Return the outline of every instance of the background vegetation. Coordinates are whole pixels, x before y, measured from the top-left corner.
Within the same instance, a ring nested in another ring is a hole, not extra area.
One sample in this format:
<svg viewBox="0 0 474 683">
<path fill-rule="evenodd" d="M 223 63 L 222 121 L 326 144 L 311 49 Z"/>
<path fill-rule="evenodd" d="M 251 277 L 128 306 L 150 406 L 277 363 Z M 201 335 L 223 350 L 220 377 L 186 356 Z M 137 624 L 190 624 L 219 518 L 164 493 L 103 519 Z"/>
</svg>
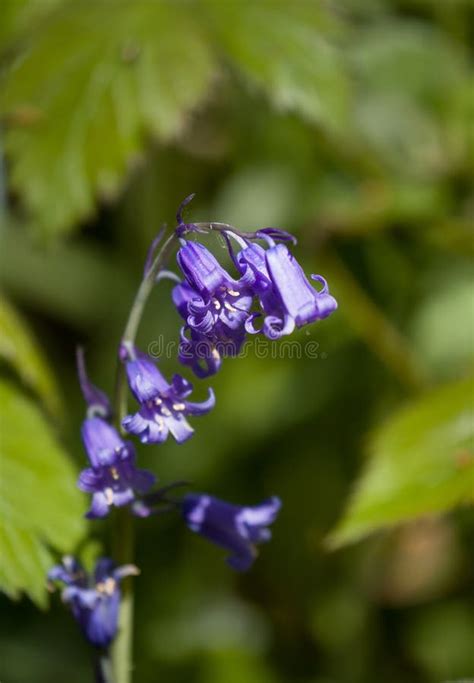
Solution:
<svg viewBox="0 0 474 683">
<path fill-rule="evenodd" d="M 300 238 L 296 252 L 308 271 L 326 275 L 341 307 L 332 318 L 298 334 L 299 341 L 317 343 L 317 358 L 248 358 L 227 362 L 212 383 L 219 401 L 213 414 L 198 421 L 192 442 L 139 450 L 141 461 L 167 480 L 191 477 L 197 489 L 249 504 L 277 492 L 285 503 L 273 537 L 249 575 L 237 576 L 224 565 L 221 552 L 189 533 L 175 517 L 151 519 L 139 524 L 137 597 L 136 682 L 185 683 L 416 683 L 474 676 L 472 607 L 474 524 L 472 514 L 474 475 L 472 401 L 473 283 L 472 184 L 473 136 L 467 133 L 473 102 L 468 60 L 474 14 L 471 0 L 255 0 L 124 1 L 2 0 L 0 10 L 1 205 L 0 306 L 1 503 L 2 683 L 46 683 L 66 677 L 72 683 L 90 680 L 88 650 L 59 601 L 47 599 L 43 574 L 60 554 L 79 547 L 87 561 L 108 541 L 107 522 L 86 526 L 80 517 L 87 503 L 73 484 L 84 459 L 78 432 L 83 413 L 73 362 L 75 344 L 85 344 L 91 372 L 99 385 L 111 391 L 116 346 L 149 243 L 185 195 L 195 191 L 192 218 L 224 220 L 245 229 L 273 225 L 292 231 Z M 165 284 L 153 299 L 141 334 L 144 345 L 162 334 L 174 340 L 178 324 Z M 165 371 L 177 370 L 174 359 L 163 359 Z"/>
</svg>

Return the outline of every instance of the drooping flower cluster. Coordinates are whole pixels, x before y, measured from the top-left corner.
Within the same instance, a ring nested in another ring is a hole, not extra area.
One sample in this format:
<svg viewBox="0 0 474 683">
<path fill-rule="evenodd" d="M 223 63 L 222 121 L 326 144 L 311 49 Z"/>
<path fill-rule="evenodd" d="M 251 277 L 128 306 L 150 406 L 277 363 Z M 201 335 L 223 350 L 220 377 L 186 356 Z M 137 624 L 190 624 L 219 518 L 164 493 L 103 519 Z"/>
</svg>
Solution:
<svg viewBox="0 0 474 683">
<path fill-rule="evenodd" d="M 202 244 L 181 238 L 181 245 L 176 259 L 185 279 L 173 288 L 173 301 L 184 322 L 182 327 L 179 360 L 190 367 L 199 378 L 214 374 L 220 369 L 223 357 L 237 355 L 241 349 L 247 333 L 264 335 L 273 340 L 292 333 L 295 329 L 327 317 L 337 308 L 337 302 L 330 294 L 325 279 L 319 275 L 311 275 L 322 287 L 318 290 L 311 285 L 300 265 L 284 243 L 294 239 L 288 233 L 274 229 L 258 231 L 250 238 L 229 229 L 224 231 L 230 255 L 238 273 L 238 278 L 232 277 L 219 263 L 213 254 Z M 231 245 L 231 238 L 241 247 L 236 254 Z M 254 324 L 258 318 L 263 318 L 260 328 Z M 256 241 L 262 241 L 266 248 Z"/>
<path fill-rule="evenodd" d="M 63 601 L 68 604 L 85 637 L 91 645 L 97 648 L 106 649 L 112 642 L 117 632 L 121 592 L 120 583 L 124 577 L 139 574 L 137 568 L 133 565 L 125 565 L 117 568 L 110 558 L 102 558 L 97 561 L 93 576 L 89 576 L 81 564 L 74 557 L 66 556 L 61 564 L 54 567 L 48 572 L 48 579 L 53 589 L 55 582 L 63 583 L 62 597 Z"/>
<path fill-rule="evenodd" d="M 113 507 L 126 507 L 138 517 L 179 509 L 187 528 L 228 551 L 228 565 L 239 572 L 249 569 L 257 555 L 257 546 L 271 539 L 270 525 L 276 520 L 282 502 L 275 496 L 255 506 L 236 506 L 207 494 L 190 493 L 179 499 L 169 497 L 169 492 L 184 483 L 176 482 L 152 491 L 156 478 L 151 472 L 137 467 L 134 443 L 123 439 L 118 429 L 138 438 L 143 444 L 162 444 L 170 435 L 181 444 L 195 433 L 188 419 L 208 413 L 215 405 L 214 392 L 209 388 L 206 400 L 198 402 L 188 400 L 193 390 L 192 383 L 177 373 L 169 383 L 159 368 L 156 361 L 135 347 L 133 339 L 123 338 L 118 356 L 124 368 L 130 390 L 138 405 L 135 411 L 121 418 L 117 427 L 112 424 L 112 408 L 106 394 L 92 384 L 87 375 L 82 351 L 78 351 L 78 371 L 80 384 L 87 406 L 87 414 L 82 426 L 82 439 L 89 463 L 79 476 L 78 487 L 92 496 L 87 518 L 104 518 Z M 267 227 L 255 233 L 241 233 L 226 225 L 220 227 L 235 274 L 231 275 L 208 249 L 194 237 L 202 231 L 199 224 L 185 224 L 180 213 L 191 197 L 183 202 L 177 214 L 178 223 L 174 239 L 179 240 L 177 259 L 182 277 L 170 276 L 177 281 L 172 292 L 172 300 L 184 322 L 180 332 L 179 361 L 201 378 L 215 374 L 220 368 L 224 357 L 238 355 L 248 335 L 260 334 L 275 340 L 313 322 L 324 319 L 338 307 L 322 275 L 311 276 L 320 286 L 318 290 L 313 287 L 287 245 L 295 239 L 284 231 Z M 85 636 L 97 648 L 108 648 L 116 634 L 120 601 L 120 579 L 138 571 L 131 564 L 117 568 L 111 560 L 104 558 L 97 563 L 93 578 L 89 577 L 77 560 L 69 557 L 49 572 L 49 580 L 64 583 L 63 598 L 69 605 Z M 144 272 L 144 285 L 170 275 L 157 269 L 160 258 L 156 253 L 161 233 L 150 248 Z"/>
</svg>

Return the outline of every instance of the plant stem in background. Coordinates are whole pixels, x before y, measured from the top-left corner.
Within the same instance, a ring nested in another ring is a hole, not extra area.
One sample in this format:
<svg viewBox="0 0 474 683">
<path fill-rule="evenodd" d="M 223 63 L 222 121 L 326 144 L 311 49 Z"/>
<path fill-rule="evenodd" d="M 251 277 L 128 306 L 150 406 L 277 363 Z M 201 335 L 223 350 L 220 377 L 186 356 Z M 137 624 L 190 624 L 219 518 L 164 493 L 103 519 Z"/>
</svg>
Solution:
<svg viewBox="0 0 474 683">
<path fill-rule="evenodd" d="M 131 683 L 133 663 L 133 619 L 134 605 L 133 584 L 129 577 L 123 581 L 118 633 L 112 648 L 112 665 L 114 676 L 114 683 Z M 129 315 L 121 341 L 121 345 L 127 348 L 133 347 L 146 303 L 155 283 L 157 274 L 163 269 L 177 241 L 177 236 L 173 233 L 167 239 L 145 274 L 137 293 Z M 128 509 L 118 509 L 113 522 L 113 556 L 118 565 L 132 564 L 134 559 L 134 533 L 133 518 Z M 117 368 L 115 396 L 115 417 L 117 428 L 121 430 L 121 422 L 127 411 L 127 392 L 123 366 L 119 359 Z"/>
</svg>

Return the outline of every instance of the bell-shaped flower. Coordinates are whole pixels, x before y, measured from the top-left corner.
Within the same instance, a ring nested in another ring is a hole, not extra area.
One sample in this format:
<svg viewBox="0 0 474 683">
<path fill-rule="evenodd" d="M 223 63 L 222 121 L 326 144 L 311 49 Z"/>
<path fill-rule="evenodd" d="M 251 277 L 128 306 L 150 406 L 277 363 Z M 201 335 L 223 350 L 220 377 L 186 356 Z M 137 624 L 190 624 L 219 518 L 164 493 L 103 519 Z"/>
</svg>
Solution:
<svg viewBox="0 0 474 683">
<path fill-rule="evenodd" d="M 65 586 L 62 591 L 62 599 L 69 606 L 87 641 L 95 647 L 102 649 L 107 649 L 117 634 L 120 603 L 121 597 L 120 582 L 124 577 L 137 574 L 139 570 L 133 565 L 125 565 L 117 568 L 113 561 L 107 558 L 102 558 L 97 561 L 93 577 L 89 576 L 82 566 L 75 558 L 68 556 L 63 559 L 63 563 L 52 568 L 48 575 L 49 583 L 60 582 Z"/>
<path fill-rule="evenodd" d="M 200 243 L 184 240 L 176 258 L 186 280 L 174 287 L 173 294 L 173 301 L 185 323 L 181 331 L 180 361 L 191 367 L 198 376 L 203 377 L 214 373 L 219 369 L 222 357 L 237 355 L 245 338 L 245 322 L 249 317 L 252 304 L 252 293 L 244 276 L 237 281 L 222 267 L 214 256 Z"/>
<path fill-rule="evenodd" d="M 268 526 L 274 522 L 282 503 L 277 497 L 273 497 L 256 506 L 242 506 L 234 505 L 205 494 L 189 494 L 184 497 L 182 504 L 182 513 L 188 527 L 219 546 L 224 548 L 231 553 L 227 560 L 228 564 L 237 571 L 245 571 L 251 566 L 257 555 L 257 544 L 268 541 L 271 537 L 271 532 Z"/>
<path fill-rule="evenodd" d="M 82 438 L 90 463 L 91 467 L 84 469 L 79 476 L 78 487 L 82 490 L 92 494 L 92 503 L 87 517 L 92 519 L 106 516 L 111 506 L 119 507 L 132 503 L 135 498 L 135 493 L 144 493 L 152 487 L 155 481 L 155 476 L 149 471 L 137 468 L 135 464 L 135 451 L 132 443 L 123 441 L 115 428 L 99 417 L 92 417 L 85 420 L 82 427 Z"/>
<path fill-rule="evenodd" d="M 259 299 L 263 314 L 263 323 L 260 329 L 255 328 L 254 320 L 262 314 L 254 312 L 245 323 L 246 330 L 251 333 L 261 332 L 270 339 L 275 339 L 292 333 L 294 329 L 327 317 L 337 308 L 337 302 L 330 294 L 325 279 L 319 275 L 311 275 L 312 279 L 319 282 L 323 287 L 319 290 L 315 289 L 308 280 L 296 258 L 291 254 L 285 244 L 275 244 L 271 238 L 267 238 L 271 246 L 266 250 L 256 244 L 250 244 L 240 251 L 235 260 L 237 265 L 247 280 L 251 280 L 252 286 Z"/>
<path fill-rule="evenodd" d="M 130 360 L 126 361 L 126 370 L 130 388 L 140 406 L 139 410 L 135 414 L 125 417 L 122 424 L 126 431 L 139 437 L 142 443 L 159 443 L 165 441 L 170 432 L 179 444 L 191 437 L 194 431 L 185 417 L 206 414 L 215 406 L 215 399 L 213 391 L 209 389 L 208 397 L 205 401 L 198 403 L 186 400 L 193 390 L 192 384 L 178 374 L 174 375 L 172 382 L 168 383 L 152 360 L 146 355 L 139 353 L 134 353 L 135 357 Z"/>
</svg>

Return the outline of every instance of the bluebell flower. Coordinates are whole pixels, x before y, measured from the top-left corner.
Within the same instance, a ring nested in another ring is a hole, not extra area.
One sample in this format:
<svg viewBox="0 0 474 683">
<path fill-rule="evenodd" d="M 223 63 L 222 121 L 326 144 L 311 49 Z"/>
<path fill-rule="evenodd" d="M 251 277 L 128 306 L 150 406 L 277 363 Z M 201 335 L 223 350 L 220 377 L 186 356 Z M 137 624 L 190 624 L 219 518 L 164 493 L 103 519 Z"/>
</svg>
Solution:
<svg viewBox="0 0 474 683">
<path fill-rule="evenodd" d="M 99 417 L 92 417 L 85 420 L 82 427 L 82 438 L 91 466 L 83 470 L 79 476 L 78 487 L 85 492 L 92 493 L 92 504 L 87 514 L 87 518 L 97 518 L 106 516 L 111 506 L 119 507 L 132 503 L 135 498 L 135 492 L 142 493 L 148 491 L 155 481 L 155 476 L 149 471 L 137 468 L 135 464 L 135 451 L 132 443 L 123 441 L 115 428 Z"/>
<path fill-rule="evenodd" d="M 245 338 L 245 323 L 249 316 L 252 303 L 252 295 L 245 277 L 236 280 L 222 267 L 214 256 L 200 243 L 182 240 L 182 245 L 178 252 L 177 259 L 185 280 L 173 289 L 173 301 L 185 322 L 181 332 L 180 361 L 190 366 L 198 376 L 203 377 L 213 374 L 219 369 L 222 357 L 236 355 L 240 350 Z"/>
<path fill-rule="evenodd" d="M 182 513 L 188 527 L 214 543 L 228 550 L 231 554 L 227 559 L 228 564 L 237 571 L 244 571 L 250 568 L 257 555 L 256 544 L 268 541 L 271 537 L 271 531 L 266 527 L 274 522 L 282 503 L 277 497 L 273 497 L 256 506 L 249 507 L 234 505 L 205 494 L 189 494 L 184 497 L 182 504 Z"/>
<path fill-rule="evenodd" d="M 327 317 L 337 309 L 337 302 L 329 292 L 327 283 L 321 275 L 312 275 L 311 278 L 323 285 L 319 291 L 311 285 L 297 260 L 289 251 L 285 244 L 275 244 L 271 238 L 266 236 L 270 246 L 267 250 L 257 244 L 246 245 L 238 254 L 235 260 L 238 267 L 252 287 L 259 300 L 263 312 L 263 324 L 259 330 L 255 327 L 254 320 L 262 315 L 256 311 L 246 321 L 245 326 L 247 331 L 251 333 L 261 332 L 270 339 L 276 339 L 292 333 L 294 329 Z"/>
<path fill-rule="evenodd" d="M 178 374 L 174 375 L 171 384 L 165 379 L 153 361 L 142 353 L 134 353 L 135 357 L 130 360 L 126 361 L 126 370 L 131 391 L 140 405 L 139 411 L 132 415 L 125 417 L 122 423 L 125 430 L 130 433 L 138 436 L 143 443 L 159 443 L 165 441 L 170 432 L 179 444 L 191 437 L 194 431 L 185 417 L 207 414 L 215 405 L 215 399 L 213 391 L 209 389 L 208 398 L 204 401 L 199 403 L 188 401 L 187 398 L 193 390 L 192 384 Z"/>
<path fill-rule="evenodd" d="M 89 643 L 98 648 L 108 648 L 115 637 L 117 632 L 121 594 L 120 589 L 120 580 L 127 576 L 139 574 L 137 568 L 132 565 L 116 566 L 113 561 L 107 558 L 100 558 L 96 564 L 93 577 L 89 577 L 87 573 L 79 562 L 74 557 L 66 556 L 63 560 L 63 564 L 55 566 L 48 574 L 49 582 L 61 582 L 65 586 L 62 592 L 62 600 L 68 604 L 85 637 Z"/>
</svg>

